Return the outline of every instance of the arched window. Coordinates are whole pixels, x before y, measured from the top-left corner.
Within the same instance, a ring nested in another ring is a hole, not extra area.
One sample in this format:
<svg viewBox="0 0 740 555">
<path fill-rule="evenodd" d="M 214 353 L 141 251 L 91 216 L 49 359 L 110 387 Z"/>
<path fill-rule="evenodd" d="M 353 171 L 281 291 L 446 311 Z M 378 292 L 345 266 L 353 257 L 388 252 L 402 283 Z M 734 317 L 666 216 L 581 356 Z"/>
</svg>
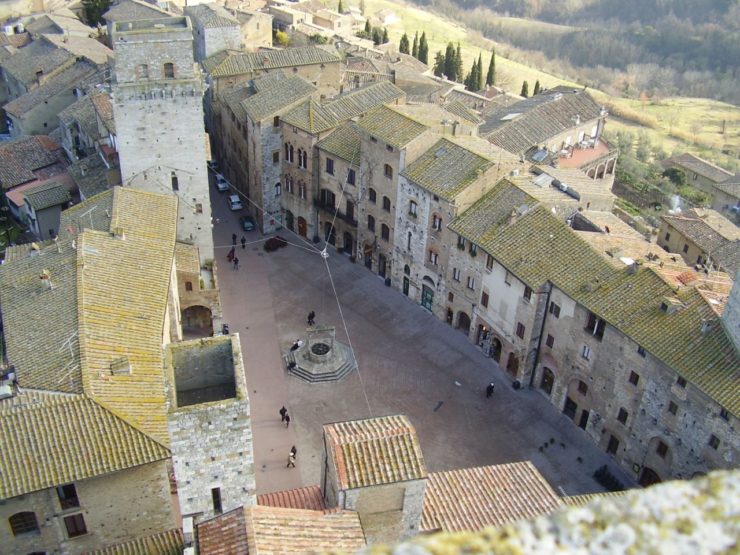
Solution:
<svg viewBox="0 0 740 555">
<path fill-rule="evenodd" d="M 367 224 L 368 230 L 371 231 L 375 232 L 375 220 L 373 216 L 372 215 L 368 215 Z"/>
<path fill-rule="evenodd" d="M 383 198 L 383 210 L 390 212 L 391 208 L 391 202 L 389 198 L 385 196 Z"/>
<path fill-rule="evenodd" d="M 404 274 L 406 275 L 410 275 L 410 269 L 409 265 L 405 265 L 404 268 Z"/>
<path fill-rule="evenodd" d="M 290 161 L 289 152 L 290 152 L 290 148 L 287 142 L 286 144 L 285 142 L 284 147 L 285 153 L 284 158 L 286 161 Z"/>
<path fill-rule="evenodd" d="M 281 195 L 281 183 L 279 182 L 277 182 L 274 187 L 275 191 L 275 197 L 277 197 Z"/>
<path fill-rule="evenodd" d="M 179 189 L 179 182 L 175 172 L 173 172 L 175 171 L 171 172 L 171 182 L 172 190 L 174 191 L 178 191 Z"/>
<path fill-rule="evenodd" d="M 372 188 L 370 188 L 368 192 L 368 198 L 369 202 L 376 203 L 376 191 Z"/>
<path fill-rule="evenodd" d="M 390 234 L 390 230 L 388 226 L 386 224 L 382 224 L 381 229 L 381 238 L 385 241 L 389 241 Z"/>
<path fill-rule="evenodd" d="M 544 367 L 543 372 L 540 384 L 540 389 L 544 390 L 549 396 L 551 393 L 553 388 L 554 382 L 554 375 L 551 369 Z"/>
<path fill-rule="evenodd" d="M 293 145 L 290 145 L 289 148 L 289 160 L 292 164 L 294 161 L 294 149 Z"/>
<path fill-rule="evenodd" d="M 192 291 L 193 289 L 193 287 L 192 282 L 188 281 L 185 282 L 185 287 L 186 291 Z"/>
<path fill-rule="evenodd" d="M 174 64 L 170 62 L 168 62 L 164 64 L 164 75 L 165 79 L 174 79 L 175 75 Z"/>
<path fill-rule="evenodd" d="M 385 164 L 384 167 L 384 173 L 385 177 L 390 178 L 394 177 L 393 176 L 393 170 L 391 166 L 387 164 Z"/>
<path fill-rule="evenodd" d="M 13 514 L 9 519 L 10 526 L 14 536 L 36 532 L 40 531 L 35 513 L 31 511 L 26 511 Z"/>
<path fill-rule="evenodd" d="M 141 64 L 137 66 L 137 78 L 142 79 L 148 79 L 149 77 L 149 69 L 147 64 Z"/>
</svg>

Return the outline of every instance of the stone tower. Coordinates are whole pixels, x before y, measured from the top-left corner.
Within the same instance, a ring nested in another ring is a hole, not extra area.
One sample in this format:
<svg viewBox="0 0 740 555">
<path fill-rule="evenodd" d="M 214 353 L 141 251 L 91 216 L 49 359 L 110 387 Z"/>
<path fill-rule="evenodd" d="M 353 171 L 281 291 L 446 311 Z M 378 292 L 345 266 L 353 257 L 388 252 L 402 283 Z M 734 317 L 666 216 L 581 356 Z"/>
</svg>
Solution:
<svg viewBox="0 0 740 555">
<path fill-rule="evenodd" d="M 114 112 L 123 185 L 156 192 L 169 192 L 179 197 L 177 240 L 192 243 L 198 247 L 201 264 L 213 257 L 212 227 L 206 161 L 206 139 L 204 125 L 202 99 L 205 90 L 201 73 L 194 63 L 192 26 L 188 17 L 167 17 L 114 23 L 112 38 L 115 55 L 115 67 L 113 79 Z"/>
</svg>

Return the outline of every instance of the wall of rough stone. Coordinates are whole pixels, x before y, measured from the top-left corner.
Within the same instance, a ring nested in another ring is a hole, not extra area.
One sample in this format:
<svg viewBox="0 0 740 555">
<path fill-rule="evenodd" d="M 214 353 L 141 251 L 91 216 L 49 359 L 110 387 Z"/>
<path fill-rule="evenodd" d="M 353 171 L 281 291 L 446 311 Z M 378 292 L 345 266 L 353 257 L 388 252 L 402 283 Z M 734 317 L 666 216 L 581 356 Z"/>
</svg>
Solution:
<svg viewBox="0 0 740 555">
<path fill-rule="evenodd" d="M 360 218 L 361 209 L 367 201 L 366 195 L 362 196 L 360 184 L 360 168 L 340 158 L 317 149 L 318 154 L 316 164 L 318 168 L 318 173 L 316 190 L 326 189 L 334 193 L 338 204 L 341 198 L 340 212 L 346 215 L 346 204 L 348 200 L 354 203 L 354 218 L 357 223 L 356 227 L 338 216 L 334 222 L 338 247 L 343 245 L 344 234 L 348 233 L 352 236 L 354 243 L 351 255 L 355 256 L 357 261 L 362 259 L 362 252 L 358 242 L 359 230 L 367 227 L 367 217 L 363 222 Z M 323 230 L 327 222 L 332 222 L 334 213 L 322 209 L 319 213 L 318 229 Z M 330 175 L 325 171 L 327 158 L 334 160 L 335 175 Z M 349 168 L 355 170 L 355 184 L 346 183 Z M 340 195 L 344 187 L 344 196 Z M 287 202 L 284 206 L 291 206 Z"/>
<path fill-rule="evenodd" d="M 282 141 L 282 147 L 279 153 L 280 165 L 282 169 L 282 193 L 281 206 L 284 212 L 288 210 L 293 214 L 294 222 L 294 230 L 298 233 L 297 221 L 300 216 L 307 221 L 306 239 L 311 240 L 315 234 L 323 237 L 323 232 L 316 225 L 316 209 L 313 204 L 314 199 L 318 197 L 317 181 L 315 177 L 323 173 L 324 166 L 318 167 L 318 159 L 313 159 L 316 154 L 314 146 L 317 141 L 317 137 L 285 123 L 281 123 Z M 300 168 L 298 164 L 298 149 L 307 152 L 306 168 Z M 285 145 L 293 146 L 293 161 L 291 162 L 285 158 Z M 287 180 L 292 178 L 293 192 L 288 191 Z M 303 183 L 305 190 L 305 196 L 301 199 L 300 188 Z M 284 226 L 287 219 L 283 218 Z"/>
<path fill-rule="evenodd" d="M 260 149 L 255 159 L 262 169 L 260 187 L 264 212 L 257 215 L 262 217 L 262 233 L 271 233 L 283 227 L 281 205 L 281 195 L 276 195 L 275 185 L 280 183 L 282 192 L 282 172 L 281 163 L 273 164 L 273 152 L 281 153 L 282 145 L 282 138 L 281 127 L 273 127 L 273 118 L 261 121 L 259 137 Z"/>
<path fill-rule="evenodd" d="M 734 284 L 723 312 L 722 319 L 723 325 L 734 345 L 736 349 L 740 351 L 740 271 L 735 277 Z"/>
</svg>

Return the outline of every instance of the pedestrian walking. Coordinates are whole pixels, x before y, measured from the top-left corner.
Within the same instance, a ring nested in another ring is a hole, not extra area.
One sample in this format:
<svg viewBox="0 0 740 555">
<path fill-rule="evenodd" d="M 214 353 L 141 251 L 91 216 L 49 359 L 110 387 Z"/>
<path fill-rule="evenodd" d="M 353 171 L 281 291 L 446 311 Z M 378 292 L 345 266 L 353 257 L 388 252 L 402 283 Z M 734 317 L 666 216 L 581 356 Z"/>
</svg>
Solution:
<svg viewBox="0 0 740 555">
<path fill-rule="evenodd" d="M 297 456 L 297 450 L 295 446 L 292 446 L 290 452 L 294 458 L 295 457 Z"/>
<path fill-rule="evenodd" d="M 286 426 L 286 428 L 288 428 L 290 423 L 290 416 L 286 411 L 284 422 L 285 420 Z"/>
<path fill-rule="evenodd" d="M 279 412 L 281 416 L 281 422 L 283 422 L 285 421 L 285 417 L 287 413 L 287 410 L 285 406 L 282 406 Z"/>
<path fill-rule="evenodd" d="M 237 236 L 234 232 L 234 234 L 232 234 L 232 245 L 234 245 L 235 246 L 237 242 Z"/>
<path fill-rule="evenodd" d="M 229 251 L 227 255 L 227 260 L 232 263 L 235 255 L 235 250 L 233 246 Z"/>
<path fill-rule="evenodd" d="M 235 256 L 233 259 L 234 269 L 237 270 L 239 269 L 239 261 L 238 257 Z"/>
<path fill-rule="evenodd" d="M 242 249 L 245 249 L 246 245 L 246 240 L 245 236 L 242 236 L 241 239 L 241 243 Z"/>
<path fill-rule="evenodd" d="M 295 455 L 291 452 L 289 455 L 288 459 L 288 463 L 286 467 L 287 468 L 291 468 L 291 467 L 295 468 Z"/>
<path fill-rule="evenodd" d="M 486 397 L 489 398 L 491 397 L 494 391 L 494 388 L 495 386 L 493 382 L 490 382 L 486 388 Z"/>
<path fill-rule="evenodd" d="M 307 322 L 309 326 L 313 326 L 315 322 L 315 313 L 313 310 L 308 314 L 307 318 Z"/>
</svg>

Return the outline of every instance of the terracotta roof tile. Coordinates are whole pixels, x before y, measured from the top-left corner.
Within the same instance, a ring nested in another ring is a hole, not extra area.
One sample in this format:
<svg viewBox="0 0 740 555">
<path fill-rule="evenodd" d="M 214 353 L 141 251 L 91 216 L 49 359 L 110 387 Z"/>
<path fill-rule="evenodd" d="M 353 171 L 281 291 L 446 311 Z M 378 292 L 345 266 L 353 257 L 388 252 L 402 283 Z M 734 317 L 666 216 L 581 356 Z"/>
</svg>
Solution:
<svg viewBox="0 0 740 555">
<path fill-rule="evenodd" d="M 33 187 L 24 193 L 27 203 L 36 211 L 45 209 L 54 206 L 59 206 L 71 201 L 71 195 L 65 186 L 57 182 L 52 181 Z"/>
<path fill-rule="evenodd" d="M 340 126 L 329 135 L 317 143 L 317 148 L 334 155 L 356 166 L 360 166 L 361 142 L 361 133 L 354 122 L 348 122 Z"/>
<path fill-rule="evenodd" d="M 263 85 L 257 93 L 240 102 L 247 115 L 254 121 L 259 121 L 273 116 L 284 110 L 288 110 L 296 104 L 310 97 L 317 89 L 311 84 L 299 76 L 296 75 L 275 80 L 271 77 L 266 80 L 262 79 L 256 82 L 257 86 Z M 263 86 L 268 83 L 268 86 Z"/>
<path fill-rule="evenodd" d="M 336 467 L 340 488 L 347 489 L 411 480 L 423 479 L 428 475 L 417 436 L 414 428 L 406 416 L 398 415 L 329 424 L 324 426 L 324 432 L 331 461 Z"/>
<path fill-rule="evenodd" d="M 23 137 L 0 144 L 0 187 L 6 190 L 26 182 L 34 180 L 36 176 L 33 172 L 59 162 L 58 153 L 60 145 L 44 136 L 31 136 Z"/>
<path fill-rule="evenodd" d="M 257 504 L 265 506 L 323 511 L 327 509 L 320 487 L 316 485 L 289 490 L 285 490 L 257 496 Z"/>
<path fill-rule="evenodd" d="M 179 528 L 166 531 L 121 543 L 85 553 L 87 555 L 182 555 L 184 548 L 184 542 L 182 532 Z"/>
<path fill-rule="evenodd" d="M 468 530 L 473 531 L 489 526 L 501 526 L 523 519 L 530 519 L 547 514 L 561 506 L 561 500 L 530 461 L 470 468 L 434 473 L 430 473 L 426 489 L 420 529 L 424 531 L 442 530 L 452 532 Z"/>
<path fill-rule="evenodd" d="M 397 148 L 401 148 L 425 132 L 429 128 L 421 123 L 386 106 L 382 106 L 369 112 L 357 121 L 358 127 L 371 136 Z"/>
<path fill-rule="evenodd" d="M 338 54 L 327 49 L 315 46 L 308 46 L 279 50 L 266 50 L 255 53 L 246 53 L 234 51 L 230 52 L 225 55 L 219 53 L 208 59 L 204 60 L 204 67 L 214 77 L 222 77 L 250 73 L 259 70 L 273 69 L 325 63 L 338 63 L 340 59 Z"/>
<path fill-rule="evenodd" d="M 197 540 L 199 552 L 205 555 L 248 555 L 249 551 L 247 539 L 246 522 L 244 509 L 241 507 L 197 524 Z"/>
</svg>

